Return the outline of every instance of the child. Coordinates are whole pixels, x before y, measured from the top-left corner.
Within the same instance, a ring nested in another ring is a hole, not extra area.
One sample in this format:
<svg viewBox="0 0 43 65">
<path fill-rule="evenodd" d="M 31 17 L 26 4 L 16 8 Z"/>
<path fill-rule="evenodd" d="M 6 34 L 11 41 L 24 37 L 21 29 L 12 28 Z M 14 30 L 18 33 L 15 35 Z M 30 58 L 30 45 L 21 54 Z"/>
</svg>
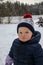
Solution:
<svg viewBox="0 0 43 65">
<path fill-rule="evenodd" d="M 30 14 L 24 14 L 22 22 L 19 23 L 17 27 L 17 30 L 18 38 L 14 40 L 9 53 L 6 59 L 6 64 L 4 65 L 12 65 L 12 63 L 15 65 L 43 65 L 43 50 L 40 44 L 39 43 L 41 36 L 40 32 L 34 30 L 34 25 L 32 19 L 32 15 Z"/>
</svg>

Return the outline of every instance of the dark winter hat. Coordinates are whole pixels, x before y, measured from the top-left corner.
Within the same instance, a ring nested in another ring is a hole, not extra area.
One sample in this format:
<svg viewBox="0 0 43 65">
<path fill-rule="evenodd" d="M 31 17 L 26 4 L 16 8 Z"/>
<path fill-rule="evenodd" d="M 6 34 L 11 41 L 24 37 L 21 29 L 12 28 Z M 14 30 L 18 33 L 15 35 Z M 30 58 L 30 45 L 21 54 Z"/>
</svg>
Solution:
<svg viewBox="0 0 43 65">
<path fill-rule="evenodd" d="M 18 29 L 21 27 L 25 27 L 29 28 L 32 32 L 33 34 L 34 32 L 34 23 L 32 19 L 32 15 L 30 14 L 25 14 L 24 13 L 23 18 L 19 24 L 18 24 L 17 28 L 17 32 L 18 34 Z"/>
</svg>

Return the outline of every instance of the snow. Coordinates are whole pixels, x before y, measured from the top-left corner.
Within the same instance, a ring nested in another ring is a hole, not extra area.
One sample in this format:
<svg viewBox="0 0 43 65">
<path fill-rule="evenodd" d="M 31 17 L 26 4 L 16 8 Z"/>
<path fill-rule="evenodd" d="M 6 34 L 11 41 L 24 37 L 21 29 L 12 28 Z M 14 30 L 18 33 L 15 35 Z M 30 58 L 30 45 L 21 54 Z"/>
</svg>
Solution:
<svg viewBox="0 0 43 65">
<path fill-rule="evenodd" d="M 17 34 L 16 30 L 17 28 L 17 24 L 0 24 L 0 65 L 5 65 L 5 61 L 6 57 L 9 52 L 11 46 L 14 39 L 18 37 Z M 35 30 L 36 30 L 40 31 L 41 35 L 41 38 L 40 43 L 43 49 L 43 27 L 37 27 L 39 26 L 35 24 L 35 22 L 38 20 L 34 20 L 34 25 Z"/>
<path fill-rule="evenodd" d="M 17 36 L 16 29 L 16 25 L 18 24 L 0 24 L 0 65 L 5 65 L 5 59 L 9 51 L 13 41 Z"/>
</svg>

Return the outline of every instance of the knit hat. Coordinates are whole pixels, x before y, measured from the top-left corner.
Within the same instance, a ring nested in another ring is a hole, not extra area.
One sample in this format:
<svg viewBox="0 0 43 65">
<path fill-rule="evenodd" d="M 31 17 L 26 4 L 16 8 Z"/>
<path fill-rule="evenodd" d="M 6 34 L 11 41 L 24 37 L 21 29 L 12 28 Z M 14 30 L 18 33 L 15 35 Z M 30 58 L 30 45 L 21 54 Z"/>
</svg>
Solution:
<svg viewBox="0 0 43 65">
<path fill-rule="evenodd" d="M 32 19 L 32 15 L 30 14 L 25 14 L 24 13 L 23 18 L 20 22 L 17 27 L 17 32 L 18 34 L 18 29 L 21 27 L 25 27 L 29 28 L 32 32 L 33 34 L 34 32 L 34 23 Z"/>
</svg>

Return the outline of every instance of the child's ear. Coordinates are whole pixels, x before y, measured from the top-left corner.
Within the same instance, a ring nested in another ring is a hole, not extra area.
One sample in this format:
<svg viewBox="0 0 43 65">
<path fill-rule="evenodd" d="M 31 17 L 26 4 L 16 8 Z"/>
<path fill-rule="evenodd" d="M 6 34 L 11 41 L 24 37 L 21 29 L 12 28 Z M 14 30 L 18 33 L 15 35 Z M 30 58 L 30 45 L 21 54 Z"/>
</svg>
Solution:
<svg viewBox="0 0 43 65">
<path fill-rule="evenodd" d="M 35 36 L 34 35 L 33 33 L 31 39 Z"/>
<path fill-rule="evenodd" d="M 34 37 L 34 34 L 32 34 L 32 37 Z"/>
</svg>

